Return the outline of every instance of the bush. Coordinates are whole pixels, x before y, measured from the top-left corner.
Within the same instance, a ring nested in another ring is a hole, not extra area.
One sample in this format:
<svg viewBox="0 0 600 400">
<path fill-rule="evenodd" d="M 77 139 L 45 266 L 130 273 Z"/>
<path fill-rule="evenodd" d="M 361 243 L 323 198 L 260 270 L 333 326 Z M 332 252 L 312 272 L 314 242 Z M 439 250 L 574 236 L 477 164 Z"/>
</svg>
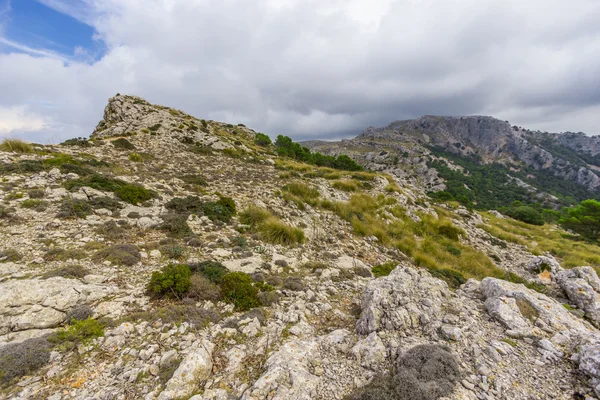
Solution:
<svg viewBox="0 0 600 400">
<path fill-rule="evenodd" d="M 392 271 L 396 268 L 397 264 L 396 262 L 388 262 L 386 263 L 377 265 L 372 268 L 371 271 L 375 277 L 380 277 L 389 275 Z"/>
<path fill-rule="evenodd" d="M 216 202 L 209 202 L 204 204 L 204 215 L 214 221 L 218 220 L 224 222 L 229 222 L 231 218 L 236 212 L 236 207 L 235 203 L 232 198 L 226 197 L 222 197 Z"/>
<path fill-rule="evenodd" d="M 40 212 L 46 210 L 48 204 L 46 201 L 37 199 L 27 199 L 23 201 L 22 201 L 20 205 L 21 208 L 33 209 L 36 211 Z"/>
<path fill-rule="evenodd" d="M 110 241 L 115 241 L 124 239 L 128 235 L 125 229 L 117 224 L 114 220 L 110 220 L 105 222 L 101 225 L 96 228 L 95 231 L 97 234 L 101 235 L 106 239 Z"/>
<path fill-rule="evenodd" d="M 166 231 L 169 236 L 174 237 L 183 237 L 188 236 L 193 234 L 193 232 L 187 223 L 187 215 L 183 214 L 168 214 L 161 216 L 163 223 L 159 227 L 159 229 Z"/>
<path fill-rule="evenodd" d="M 0 145 L 0 151 L 19 153 L 33 153 L 33 146 L 30 144 L 18 139 L 4 139 Z"/>
<path fill-rule="evenodd" d="M 143 162 L 144 160 L 142 156 L 140 154 L 136 153 L 130 153 L 129 156 L 129 160 L 135 162 Z"/>
<path fill-rule="evenodd" d="M 57 216 L 59 218 L 67 219 L 72 218 L 84 218 L 88 215 L 91 215 L 93 212 L 92 208 L 89 203 L 83 200 L 79 200 L 70 198 L 64 198 L 60 206 Z"/>
<path fill-rule="evenodd" d="M 221 299 L 221 294 L 220 287 L 214 283 L 206 277 L 198 274 L 193 274 L 190 279 L 190 286 L 187 292 L 187 296 L 196 300 L 204 300 L 217 301 Z"/>
<path fill-rule="evenodd" d="M 122 150 L 131 150 L 135 149 L 135 147 L 131 142 L 126 139 L 122 138 L 121 138 L 114 140 L 110 143 L 117 149 Z"/>
<path fill-rule="evenodd" d="M 153 197 L 151 192 L 143 187 L 139 185 L 133 184 L 124 184 L 126 185 L 121 185 L 118 189 L 114 191 L 115 195 L 124 201 L 133 205 L 136 205 L 142 202 L 149 200 Z"/>
<path fill-rule="evenodd" d="M 412 348 L 399 358 L 391 374 L 377 376 L 366 386 L 357 390 L 346 398 L 346 400 L 435 400 L 452 394 L 455 384 L 460 380 L 461 375 L 458 363 L 448 348 L 437 345 L 420 345 Z"/>
<path fill-rule="evenodd" d="M 466 278 L 460 273 L 456 271 L 449 269 L 442 268 L 438 268 L 430 266 L 428 269 L 432 276 L 442 280 L 446 282 L 451 288 L 458 288 L 466 282 Z"/>
<path fill-rule="evenodd" d="M 528 206 L 520 206 L 518 207 L 514 207 L 502 210 L 506 215 L 514 219 L 530 224 L 540 226 L 545 224 L 545 220 L 542 214 L 537 210 L 532 207 Z"/>
<path fill-rule="evenodd" d="M 455 226 L 452 223 L 448 222 L 447 223 L 443 223 L 438 226 L 437 227 L 437 233 L 440 235 L 452 240 L 456 241 L 458 240 L 460 235 L 465 233 L 464 232 L 463 230 Z"/>
<path fill-rule="evenodd" d="M 270 137 L 265 134 L 261 133 L 257 133 L 255 136 L 254 143 L 258 145 L 263 147 L 267 147 L 272 144 Z"/>
<path fill-rule="evenodd" d="M 235 305 L 236 310 L 243 311 L 259 306 L 260 304 L 258 297 L 258 289 L 254 287 L 252 278 L 247 274 L 240 272 L 232 272 L 224 276 L 221 285 L 221 291 L 225 300 Z"/>
<path fill-rule="evenodd" d="M 204 261 L 199 263 L 190 265 L 192 272 L 201 274 L 212 282 L 216 284 L 221 284 L 224 276 L 229 273 L 228 269 L 220 263 L 215 261 Z"/>
<path fill-rule="evenodd" d="M 65 329 L 57 332 L 49 338 L 50 341 L 56 343 L 64 348 L 71 349 L 75 348 L 79 343 L 85 343 L 94 338 L 100 337 L 104 335 L 104 325 L 98 321 L 91 318 L 84 319 L 86 320 L 75 321 Z"/>
<path fill-rule="evenodd" d="M 45 191 L 40 189 L 33 189 L 28 191 L 28 195 L 30 199 L 40 199 L 45 197 Z"/>
<path fill-rule="evenodd" d="M 61 277 L 73 279 L 81 279 L 90 274 L 88 270 L 83 267 L 79 265 L 67 265 L 51 271 L 46 272 L 42 277 L 46 279 L 54 277 Z"/>
<path fill-rule="evenodd" d="M 180 178 L 182 180 L 187 184 L 191 185 L 206 186 L 208 185 L 207 182 L 203 176 L 194 174 L 189 174 L 191 175 L 185 175 Z"/>
<path fill-rule="evenodd" d="M 130 244 L 117 244 L 100 250 L 92 257 L 96 261 L 109 261 L 114 264 L 130 266 L 137 264 L 141 260 L 141 256 L 137 246 Z"/>
<path fill-rule="evenodd" d="M 102 208 L 107 209 L 113 212 L 122 208 L 122 207 L 119 201 L 107 196 L 103 196 L 101 197 L 95 197 L 89 200 L 89 205 L 94 209 L 100 209 Z"/>
<path fill-rule="evenodd" d="M 174 198 L 165 204 L 165 207 L 174 213 L 186 215 L 186 216 L 193 213 L 202 216 L 206 216 L 213 221 L 218 221 L 228 222 L 237 210 L 234 202 L 231 198 L 225 197 L 221 197 L 217 202 L 204 202 L 196 196 L 188 196 L 184 198 Z"/>
<path fill-rule="evenodd" d="M 33 373 L 48 363 L 50 358 L 50 353 L 54 345 L 48 340 L 49 334 L 41 337 L 29 339 L 19 343 L 9 343 L 0 347 L 0 386 L 7 386 L 15 379 Z"/>
<path fill-rule="evenodd" d="M 57 247 L 53 247 L 46 252 L 44 256 L 44 261 L 66 261 L 70 259 L 80 259 L 86 256 L 85 254 L 79 250 L 73 249 L 65 249 Z"/>
<path fill-rule="evenodd" d="M 290 226 L 273 217 L 268 219 L 258 226 L 261 239 L 269 243 L 285 245 L 292 245 L 304 243 L 304 233 L 301 229 Z"/>
<path fill-rule="evenodd" d="M 80 305 L 72 308 L 67 314 L 66 319 L 67 323 L 72 323 L 78 321 L 82 321 L 92 317 L 93 315 L 93 310 L 87 305 Z"/>
<path fill-rule="evenodd" d="M 144 321 L 154 322 L 160 319 L 164 324 L 168 324 L 172 323 L 179 324 L 187 322 L 199 328 L 203 328 L 211 322 L 215 323 L 220 321 L 221 317 L 217 312 L 212 309 L 206 309 L 187 304 L 170 304 L 163 307 L 150 309 L 149 311 L 137 312 L 131 314 L 126 318 L 131 321 L 146 320 Z"/>
<path fill-rule="evenodd" d="M 87 186 L 102 191 L 113 192 L 121 199 L 131 204 L 135 205 L 141 202 L 149 200 L 153 197 L 153 193 L 141 186 L 140 185 L 127 183 L 121 180 L 111 178 L 98 174 L 93 174 L 84 178 L 68 181 L 65 183 L 65 187 L 70 190 Z"/>
<path fill-rule="evenodd" d="M 187 265 L 179 264 L 170 264 L 162 268 L 161 272 L 157 271 L 153 272 L 149 283 L 147 287 L 148 294 L 154 297 L 170 297 L 181 298 L 190 289 L 191 283 L 191 270 Z"/>
<path fill-rule="evenodd" d="M 294 291 L 303 291 L 304 289 L 304 285 L 300 277 L 290 276 L 285 279 L 283 283 L 283 288 L 286 289 Z"/>
<path fill-rule="evenodd" d="M 81 137 L 77 137 L 79 138 L 73 138 L 65 141 L 60 145 L 67 146 L 89 147 L 92 146 L 92 145 L 88 139 Z"/>
<path fill-rule="evenodd" d="M 12 249 L 7 249 L 0 251 L 0 262 L 15 262 L 21 260 L 23 256 L 16 250 Z"/>
</svg>

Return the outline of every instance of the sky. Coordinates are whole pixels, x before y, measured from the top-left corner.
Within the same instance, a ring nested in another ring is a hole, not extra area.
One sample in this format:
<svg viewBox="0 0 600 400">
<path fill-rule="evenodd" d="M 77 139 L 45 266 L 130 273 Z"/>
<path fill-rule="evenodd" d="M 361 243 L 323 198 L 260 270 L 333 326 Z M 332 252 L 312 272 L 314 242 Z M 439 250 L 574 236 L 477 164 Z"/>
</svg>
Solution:
<svg viewBox="0 0 600 400">
<path fill-rule="evenodd" d="M 42 143 L 56 143 L 71 137 L 88 136 L 102 117 L 108 98 L 118 93 L 138 95 L 153 103 L 174 107 L 200 118 L 243 124 L 273 136 L 285 134 L 297 140 L 353 138 L 368 126 L 383 126 L 392 121 L 427 115 L 490 115 L 527 128 L 553 132 L 572 131 L 600 135 L 600 0 L 143 0 L 0 0 L 0 137 L 22 138 Z"/>
</svg>

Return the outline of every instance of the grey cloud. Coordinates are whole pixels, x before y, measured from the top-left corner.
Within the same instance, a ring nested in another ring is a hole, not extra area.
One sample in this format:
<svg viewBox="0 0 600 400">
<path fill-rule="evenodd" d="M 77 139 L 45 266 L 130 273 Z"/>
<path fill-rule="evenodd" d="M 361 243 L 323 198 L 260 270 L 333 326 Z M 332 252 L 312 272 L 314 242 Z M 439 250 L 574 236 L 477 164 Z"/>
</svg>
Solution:
<svg viewBox="0 0 600 400">
<path fill-rule="evenodd" d="M 372 7 L 373 0 L 323 1 L 264 0 L 249 2 L 230 0 L 164 1 L 152 0 L 86 0 L 87 8 L 74 7 L 70 0 L 43 0 L 93 25 L 108 51 L 101 60 L 88 64 L 14 54 L 0 56 L 0 108 L 24 106 L 33 114 L 47 119 L 46 130 L 26 133 L 28 137 L 43 140 L 88 135 L 100 118 L 107 98 L 118 92 L 137 94 L 153 102 L 173 106 L 200 117 L 244 124 L 273 135 L 284 133 L 299 139 L 352 137 L 370 125 L 385 125 L 393 120 L 429 115 L 490 114 L 530 128 L 557 131 L 572 130 L 600 133 L 596 111 L 600 106 L 600 53 L 600 11 L 595 0 L 533 0 L 526 2 L 514 0 L 415 0 L 377 0 L 379 7 Z"/>
</svg>

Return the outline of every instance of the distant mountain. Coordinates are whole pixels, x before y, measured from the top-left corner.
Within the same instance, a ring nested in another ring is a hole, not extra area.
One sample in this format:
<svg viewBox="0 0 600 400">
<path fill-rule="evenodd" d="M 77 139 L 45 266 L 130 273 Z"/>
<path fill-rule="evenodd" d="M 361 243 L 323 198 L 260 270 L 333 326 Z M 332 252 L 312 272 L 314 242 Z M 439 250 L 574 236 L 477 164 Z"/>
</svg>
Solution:
<svg viewBox="0 0 600 400">
<path fill-rule="evenodd" d="M 459 169 L 465 177 L 465 185 L 476 178 L 473 173 L 480 175 L 483 181 L 493 179 L 508 186 L 518 186 L 521 193 L 511 196 L 505 201 L 518 199 L 531 202 L 539 201 L 556 205 L 569 203 L 586 198 L 597 198 L 600 187 L 600 137 L 571 132 L 559 134 L 528 130 L 488 116 L 445 117 L 441 116 L 424 116 L 416 119 L 395 121 L 381 128 L 369 127 L 354 139 L 335 142 L 313 141 L 302 143 L 313 150 L 328 154 L 346 153 L 360 163 L 373 170 L 385 170 L 434 192 L 444 190 L 465 195 L 478 205 L 483 199 L 473 191 L 477 189 L 451 182 L 462 179 L 455 173 Z M 482 193 L 492 191 L 494 183 L 489 182 L 479 188 Z M 481 182 L 470 183 L 478 186 Z"/>
</svg>

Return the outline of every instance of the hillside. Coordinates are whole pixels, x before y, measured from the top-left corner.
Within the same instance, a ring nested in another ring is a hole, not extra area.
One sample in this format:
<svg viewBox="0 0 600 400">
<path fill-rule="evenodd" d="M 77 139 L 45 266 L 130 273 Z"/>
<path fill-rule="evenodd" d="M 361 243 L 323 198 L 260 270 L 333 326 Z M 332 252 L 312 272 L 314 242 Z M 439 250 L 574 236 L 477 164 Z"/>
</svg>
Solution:
<svg viewBox="0 0 600 400">
<path fill-rule="evenodd" d="M 0 399 L 245 399 L 593 399 L 600 395 L 600 278 L 600 248 L 554 225 L 532 226 L 497 213 L 472 210 L 454 203 L 431 203 L 426 191 L 445 183 L 429 165 L 434 157 L 427 146 L 433 139 L 421 131 L 367 130 L 359 138 L 334 144 L 309 143 L 322 151 L 347 152 L 373 170 L 357 171 L 320 167 L 277 155 L 279 151 L 249 127 L 205 120 L 131 96 L 118 95 L 110 99 L 102 119 L 89 139 L 75 138 L 58 145 L 35 145 L 6 141 L 0 147 Z M 474 151 L 488 135 L 484 131 L 460 137 L 461 147 L 443 145 L 457 140 L 455 129 L 443 125 L 435 146 L 462 156 Z M 478 157 L 503 161 L 509 152 L 495 153 L 491 144 Z"/>
<path fill-rule="evenodd" d="M 381 128 L 368 128 L 354 139 L 337 142 L 306 142 L 308 148 L 328 154 L 347 153 L 360 163 L 373 170 L 386 171 L 434 192 L 447 189 L 454 195 L 466 196 L 481 208 L 488 209 L 510 204 L 514 200 L 543 203 L 550 207 L 571 204 L 589 198 L 599 198 L 600 176 L 597 157 L 600 151 L 600 137 L 590 137 L 580 133 L 551 134 L 527 130 L 493 118 L 483 116 L 451 117 L 424 116 L 414 120 L 397 121 Z M 466 171 L 466 175 L 480 175 L 488 176 L 497 183 L 494 192 L 501 193 L 500 183 L 506 185 L 512 193 L 502 196 L 506 201 L 486 199 L 486 194 L 475 193 L 474 183 L 462 178 L 465 174 L 456 175 L 447 169 Z"/>
</svg>

